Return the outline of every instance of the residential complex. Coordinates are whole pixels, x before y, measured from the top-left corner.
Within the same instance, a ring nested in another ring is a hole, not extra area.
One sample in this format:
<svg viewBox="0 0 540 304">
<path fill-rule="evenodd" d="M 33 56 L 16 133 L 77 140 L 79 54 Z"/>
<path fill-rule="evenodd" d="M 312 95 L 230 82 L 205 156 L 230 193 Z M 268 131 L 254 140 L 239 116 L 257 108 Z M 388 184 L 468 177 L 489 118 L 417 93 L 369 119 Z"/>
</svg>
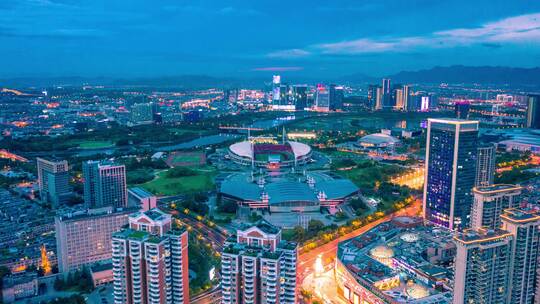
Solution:
<svg viewBox="0 0 540 304">
<path fill-rule="evenodd" d="M 174 227 L 171 216 L 155 208 L 142 212 L 134 213 L 129 216 L 129 228 L 115 233 L 112 238 L 112 251 L 114 298 L 115 304 L 156 303 L 170 303 L 189 304 L 188 237 L 188 233 L 185 229 Z"/>
<path fill-rule="evenodd" d="M 539 295 L 540 288 L 537 284 L 539 279 L 538 272 L 539 267 L 538 264 L 540 244 L 540 213 L 537 211 L 517 208 L 515 209 L 508 209 L 501 215 L 502 221 L 502 229 L 511 233 L 514 238 L 511 249 L 512 255 L 509 274 L 510 278 L 507 303 L 512 304 L 518 304 L 537 303 Z"/>
<path fill-rule="evenodd" d="M 451 229 L 461 229 L 467 227 L 472 204 L 472 189 L 475 183 L 478 139 L 478 121 L 454 119 L 428 119 L 427 126 L 427 134 L 425 170 L 425 178 L 423 198 L 423 212 L 426 219 L 438 225 Z"/>
<path fill-rule="evenodd" d="M 221 274 L 222 296 L 222 304 L 292 304 L 297 303 L 297 243 L 282 241 L 280 229 L 264 221 L 260 221 L 254 225 L 237 230 L 236 236 L 232 236 L 225 244 L 222 254 L 222 270 Z"/>
<path fill-rule="evenodd" d="M 454 285 L 453 296 L 453 304 L 479 303 L 502 304 L 506 304 L 508 296 L 509 284 L 510 263 L 512 258 L 512 247 L 513 237 L 510 232 L 498 229 L 494 230 L 481 228 L 476 230 L 466 230 L 453 238 L 457 247 L 455 263 Z"/>
<path fill-rule="evenodd" d="M 124 165 L 118 165 L 108 162 L 88 161 L 83 163 L 84 195 L 84 201 L 88 208 L 99 208 L 107 206 L 111 206 L 118 208 L 127 207 L 127 203 L 128 199 L 127 195 L 126 176 L 126 170 Z"/>
<path fill-rule="evenodd" d="M 475 185 L 476 186 L 488 186 L 493 184 L 494 180 L 496 164 L 495 153 L 495 146 L 492 144 L 486 144 L 478 146 L 477 157 Z"/>
<path fill-rule="evenodd" d="M 517 185 L 497 184 L 492 186 L 477 187 L 473 188 L 473 192 L 474 200 L 471 215 L 471 228 L 479 228 L 486 227 L 489 229 L 501 228 L 501 221 L 500 216 L 505 209 L 518 207 L 520 202 L 519 199 L 523 188 Z"/>
</svg>

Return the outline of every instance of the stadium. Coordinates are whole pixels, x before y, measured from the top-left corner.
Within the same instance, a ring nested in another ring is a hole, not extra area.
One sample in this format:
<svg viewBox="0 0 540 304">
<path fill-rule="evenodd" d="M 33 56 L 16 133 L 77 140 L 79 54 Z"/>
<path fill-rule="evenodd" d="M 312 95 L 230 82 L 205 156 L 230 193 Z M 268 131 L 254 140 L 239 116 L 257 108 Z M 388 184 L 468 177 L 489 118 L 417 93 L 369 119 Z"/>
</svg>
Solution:
<svg viewBox="0 0 540 304">
<path fill-rule="evenodd" d="M 256 177 L 248 173 L 234 173 L 226 177 L 221 183 L 219 192 L 223 200 L 230 200 L 245 208 L 263 210 L 271 212 L 319 212 L 322 206 L 332 210 L 345 201 L 357 195 L 359 190 L 350 180 L 336 177 L 320 172 L 312 172 L 304 174 L 290 174 L 275 176 L 262 176 Z"/>
<path fill-rule="evenodd" d="M 308 145 L 302 143 L 291 141 L 285 141 L 282 143 L 278 143 L 274 140 L 261 142 L 260 140 L 255 139 L 248 141 L 244 141 L 231 145 L 228 150 L 228 156 L 235 163 L 247 166 L 266 168 L 273 169 L 283 167 L 293 167 L 306 164 L 311 160 L 312 150 Z"/>
</svg>

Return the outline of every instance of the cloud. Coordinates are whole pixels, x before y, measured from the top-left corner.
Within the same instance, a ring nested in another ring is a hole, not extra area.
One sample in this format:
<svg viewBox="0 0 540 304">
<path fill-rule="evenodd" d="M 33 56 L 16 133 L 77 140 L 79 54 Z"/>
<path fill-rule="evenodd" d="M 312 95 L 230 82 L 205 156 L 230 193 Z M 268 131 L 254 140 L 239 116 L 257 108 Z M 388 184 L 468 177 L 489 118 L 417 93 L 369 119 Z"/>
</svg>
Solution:
<svg viewBox="0 0 540 304">
<path fill-rule="evenodd" d="M 284 50 L 273 52 L 267 54 L 267 57 L 274 58 L 296 58 L 309 56 L 311 53 L 305 50 L 299 49 L 287 49 L 289 50 Z"/>
<path fill-rule="evenodd" d="M 299 71 L 305 69 L 302 67 L 294 66 L 292 67 L 267 67 L 255 68 L 251 70 L 254 71 L 269 71 L 276 72 L 295 71 Z"/>
<path fill-rule="evenodd" d="M 423 48 L 447 48 L 463 46 L 478 45 L 494 48 L 501 47 L 505 44 L 534 43 L 540 45 L 540 13 L 529 14 L 511 17 L 488 23 L 478 27 L 468 28 L 461 28 L 435 32 L 424 36 L 365 38 L 336 42 L 311 45 L 303 49 L 294 49 L 271 52 L 267 57 L 288 58 L 304 57 L 311 54 L 328 55 L 351 55 L 396 52 L 408 52 Z"/>
</svg>

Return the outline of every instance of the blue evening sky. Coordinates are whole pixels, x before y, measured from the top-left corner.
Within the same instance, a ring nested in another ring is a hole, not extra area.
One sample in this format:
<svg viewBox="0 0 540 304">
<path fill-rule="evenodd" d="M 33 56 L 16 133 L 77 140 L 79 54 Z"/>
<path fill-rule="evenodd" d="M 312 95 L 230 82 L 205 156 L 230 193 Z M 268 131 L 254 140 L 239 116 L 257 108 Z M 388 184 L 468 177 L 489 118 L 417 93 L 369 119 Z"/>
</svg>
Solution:
<svg viewBox="0 0 540 304">
<path fill-rule="evenodd" d="M 330 77 L 360 73 L 376 76 L 402 71 L 458 64 L 469 65 L 493 65 L 527 67 L 540 66 L 540 0 L 354 0 L 346 1 L 288 0 L 205 1 L 159 0 L 0 0 L 0 77 L 41 76 L 89 76 L 130 77 L 199 74 L 236 77 L 264 75 L 275 73 Z"/>
</svg>

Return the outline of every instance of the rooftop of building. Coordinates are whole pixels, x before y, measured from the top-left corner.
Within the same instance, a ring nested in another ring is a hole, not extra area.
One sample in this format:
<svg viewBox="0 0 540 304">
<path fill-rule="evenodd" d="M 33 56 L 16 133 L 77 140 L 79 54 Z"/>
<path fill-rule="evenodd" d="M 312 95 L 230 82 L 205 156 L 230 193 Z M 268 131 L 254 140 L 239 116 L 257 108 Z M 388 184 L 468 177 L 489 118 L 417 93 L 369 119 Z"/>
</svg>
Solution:
<svg viewBox="0 0 540 304">
<path fill-rule="evenodd" d="M 158 221 L 166 220 L 171 218 L 171 215 L 164 212 L 158 208 L 154 208 L 146 211 L 137 212 L 130 215 L 130 218 L 137 218 L 143 215 L 144 215 L 151 219 L 151 220 Z"/>
<path fill-rule="evenodd" d="M 129 191 L 136 195 L 137 197 L 144 198 L 148 198 L 156 196 L 143 188 L 139 187 L 132 187 L 134 188 L 129 188 Z"/>
<path fill-rule="evenodd" d="M 452 263 L 453 256 L 442 255 L 438 256 L 436 252 L 447 250 L 451 252 L 456 248 L 452 240 L 452 232 L 443 228 L 432 226 L 425 226 L 422 221 L 411 218 L 410 225 L 403 225 L 403 220 L 386 222 L 379 225 L 360 236 L 340 243 L 338 247 L 338 259 L 357 280 L 361 284 L 399 302 L 407 302 L 427 297 L 445 297 L 449 291 L 432 288 L 437 284 L 442 283 L 447 286 L 452 284 L 447 279 L 452 277 L 452 267 L 447 266 Z M 411 275 L 412 270 L 415 274 Z"/>
<path fill-rule="evenodd" d="M 443 123 L 454 124 L 474 124 L 474 123 L 478 124 L 480 122 L 476 120 L 461 119 L 459 118 L 428 118 L 428 121 Z"/>
<path fill-rule="evenodd" d="M 478 244 L 488 242 L 492 242 L 501 241 L 513 235 L 507 231 L 500 229 L 487 229 L 481 228 L 479 229 L 466 229 L 462 232 L 454 236 L 454 240 L 461 244 L 468 245 Z"/>
<path fill-rule="evenodd" d="M 503 211 L 501 218 L 510 222 L 517 223 L 527 223 L 531 222 L 540 221 L 540 213 L 538 210 L 526 208 L 510 208 L 512 209 L 507 209 Z"/>
<path fill-rule="evenodd" d="M 93 209 L 78 210 L 74 211 L 69 209 L 63 210 L 58 214 L 57 213 L 57 218 L 64 222 L 71 221 L 79 220 L 87 218 L 88 219 L 99 217 L 110 216 L 131 214 L 139 210 L 139 207 L 118 208 L 114 208 L 111 206 Z"/>
<path fill-rule="evenodd" d="M 359 141 L 361 143 L 367 143 L 377 145 L 387 144 L 389 145 L 398 143 L 400 140 L 390 135 L 382 133 L 374 133 L 372 134 L 366 135 L 360 138 Z"/>
<path fill-rule="evenodd" d="M 270 205 L 291 201 L 318 201 L 318 194 L 323 192 L 327 199 L 341 199 L 353 195 L 359 191 L 358 187 L 348 179 L 334 177 L 330 175 L 318 172 L 309 172 L 305 176 L 300 174 L 291 174 L 274 177 L 264 176 L 264 185 L 259 185 L 261 179 L 253 177 L 249 174 L 245 173 L 235 173 L 230 175 L 221 183 L 220 192 L 227 195 L 246 201 L 260 201 L 263 193 L 268 194 L 268 201 Z M 313 184 L 313 188 L 308 184 L 308 178 L 312 178 Z"/>
<path fill-rule="evenodd" d="M 481 194 L 493 194 L 510 191 L 518 190 L 522 190 L 522 187 L 518 185 L 506 184 L 493 184 L 493 185 L 477 187 L 473 188 L 473 192 L 475 192 Z"/>
</svg>

